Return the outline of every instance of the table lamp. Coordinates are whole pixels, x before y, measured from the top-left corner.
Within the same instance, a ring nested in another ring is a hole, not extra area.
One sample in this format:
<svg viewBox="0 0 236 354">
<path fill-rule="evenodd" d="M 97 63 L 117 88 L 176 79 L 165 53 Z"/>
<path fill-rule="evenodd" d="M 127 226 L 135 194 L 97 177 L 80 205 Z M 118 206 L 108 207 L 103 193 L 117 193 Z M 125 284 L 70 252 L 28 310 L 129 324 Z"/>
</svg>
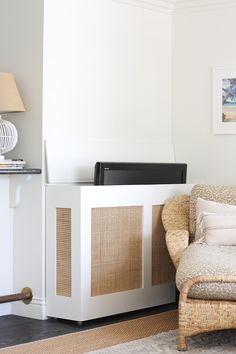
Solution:
<svg viewBox="0 0 236 354">
<path fill-rule="evenodd" d="M 14 125 L 10 122 L 4 119 L 2 119 L 1 115 L 2 113 L 17 112 L 21 112 L 25 111 L 23 103 L 16 85 L 13 75 L 10 73 L 0 72 L 0 160 L 4 158 L 3 154 L 12 150 L 15 146 L 17 142 L 18 138 L 17 130 Z"/>
</svg>

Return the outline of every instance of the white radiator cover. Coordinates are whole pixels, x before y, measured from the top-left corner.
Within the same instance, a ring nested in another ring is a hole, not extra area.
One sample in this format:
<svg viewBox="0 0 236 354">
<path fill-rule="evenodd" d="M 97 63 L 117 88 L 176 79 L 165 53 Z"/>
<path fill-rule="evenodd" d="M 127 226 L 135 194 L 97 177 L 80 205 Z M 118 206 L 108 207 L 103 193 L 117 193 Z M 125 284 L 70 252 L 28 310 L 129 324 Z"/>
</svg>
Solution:
<svg viewBox="0 0 236 354">
<path fill-rule="evenodd" d="M 46 286 L 47 292 L 47 316 L 55 317 L 79 321 L 83 321 L 125 312 L 171 303 L 175 301 L 175 283 L 170 283 L 152 286 L 152 206 L 157 205 L 163 205 L 171 196 L 190 193 L 192 185 L 183 184 L 173 185 L 141 185 L 119 186 L 102 186 L 62 184 L 51 184 L 46 186 L 46 200 L 47 210 L 46 231 L 47 247 L 46 256 L 47 264 L 46 268 L 47 282 Z M 91 208 L 125 207 L 126 206 L 141 206 L 143 211 L 142 218 L 142 286 L 137 289 L 122 291 L 91 297 Z M 71 208 L 71 259 L 72 289 L 71 296 L 56 296 L 56 289 L 56 212 L 56 208 Z"/>
</svg>

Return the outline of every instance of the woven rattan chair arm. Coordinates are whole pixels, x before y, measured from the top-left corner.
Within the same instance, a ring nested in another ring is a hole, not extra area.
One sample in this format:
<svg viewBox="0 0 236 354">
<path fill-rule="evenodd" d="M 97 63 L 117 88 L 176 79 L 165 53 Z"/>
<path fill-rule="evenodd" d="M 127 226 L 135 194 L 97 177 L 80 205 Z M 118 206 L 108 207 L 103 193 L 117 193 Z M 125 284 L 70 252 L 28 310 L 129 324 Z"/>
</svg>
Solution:
<svg viewBox="0 0 236 354">
<path fill-rule="evenodd" d="M 169 253 L 172 260 L 176 269 L 178 268 L 179 262 L 180 257 L 189 244 L 189 232 L 186 230 L 170 230 L 166 232 L 166 242 Z"/>
<path fill-rule="evenodd" d="M 186 281 L 183 286 L 180 293 L 180 302 L 186 302 L 189 291 L 192 287 L 192 286 L 197 284 L 200 283 L 217 282 L 232 283 L 236 283 L 236 276 L 214 275 L 199 275 L 201 276 L 196 276 Z"/>
<path fill-rule="evenodd" d="M 189 202 L 190 196 L 188 195 L 179 195 L 181 196 L 177 196 L 173 197 L 166 202 L 163 208 L 162 213 L 162 220 L 165 231 L 174 230 L 188 230 L 189 228 Z"/>
</svg>

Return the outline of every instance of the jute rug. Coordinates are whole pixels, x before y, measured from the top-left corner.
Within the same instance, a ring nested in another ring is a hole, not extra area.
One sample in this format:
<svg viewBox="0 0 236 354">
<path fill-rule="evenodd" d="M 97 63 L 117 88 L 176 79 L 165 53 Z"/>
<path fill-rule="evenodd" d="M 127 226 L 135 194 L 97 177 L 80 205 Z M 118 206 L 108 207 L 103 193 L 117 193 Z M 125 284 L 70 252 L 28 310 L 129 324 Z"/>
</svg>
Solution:
<svg viewBox="0 0 236 354">
<path fill-rule="evenodd" d="M 16 354 L 43 354 L 47 353 L 52 354 L 69 354 L 73 353 L 102 354 L 157 354 L 180 353 L 176 350 L 177 340 L 177 311 L 173 311 L 164 313 L 140 318 L 94 329 L 61 336 L 17 346 L 5 348 L 0 350 L 1 353 Z M 188 339 L 189 349 L 189 354 L 196 354 L 201 353 L 208 354 L 221 353 L 230 354 L 236 353 L 236 331 L 225 331 L 215 332 L 199 335 Z"/>
<path fill-rule="evenodd" d="M 161 333 L 155 336 L 152 336 L 142 339 L 123 344 L 118 345 L 88 353 L 89 354 L 155 354 L 161 354 L 176 353 L 180 354 L 181 352 L 177 351 L 176 347 L 177 345 L 177 338 L 178 330 L 172 330 L 172 331 Z M 217 353 L 226 354 L 231 354 L 236 353 L 236 331 L 226 331 L 214 332 L 200 335 L 187 339 L 188 344 L 189 348 L 187 353 L 192 354 L 213 354 Z"/>
<path fill-rule="evenodd" d="M 158 333 L 172 330 L 177 328 L 177 310 L 144 317 L 94 329 L 74 333 L 43 340 L 1 349 L 0 348 L 0 353 L 17 354 L 55 354 L 79 354 L 108 347 L 146 337 L 152 336 Z"/>
</svg>

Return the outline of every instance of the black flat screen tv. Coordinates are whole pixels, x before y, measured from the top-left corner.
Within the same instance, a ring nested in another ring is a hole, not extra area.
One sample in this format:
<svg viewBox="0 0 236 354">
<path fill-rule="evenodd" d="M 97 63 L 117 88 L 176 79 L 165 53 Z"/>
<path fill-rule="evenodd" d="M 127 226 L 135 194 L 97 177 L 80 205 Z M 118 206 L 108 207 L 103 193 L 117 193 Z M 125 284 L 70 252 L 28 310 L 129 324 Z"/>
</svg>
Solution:
<svg viewBox="0 0 236 354">
<path fill-rule="evenodd" d="M 108 162 L 96 162 L 95 166 L 94 179 L 94 185 L 117 185 L 160 184 L 175 184 L 186 183 L 187 168 L 187 164 L 183 163 L 134 163 Z"/>
</svg>

